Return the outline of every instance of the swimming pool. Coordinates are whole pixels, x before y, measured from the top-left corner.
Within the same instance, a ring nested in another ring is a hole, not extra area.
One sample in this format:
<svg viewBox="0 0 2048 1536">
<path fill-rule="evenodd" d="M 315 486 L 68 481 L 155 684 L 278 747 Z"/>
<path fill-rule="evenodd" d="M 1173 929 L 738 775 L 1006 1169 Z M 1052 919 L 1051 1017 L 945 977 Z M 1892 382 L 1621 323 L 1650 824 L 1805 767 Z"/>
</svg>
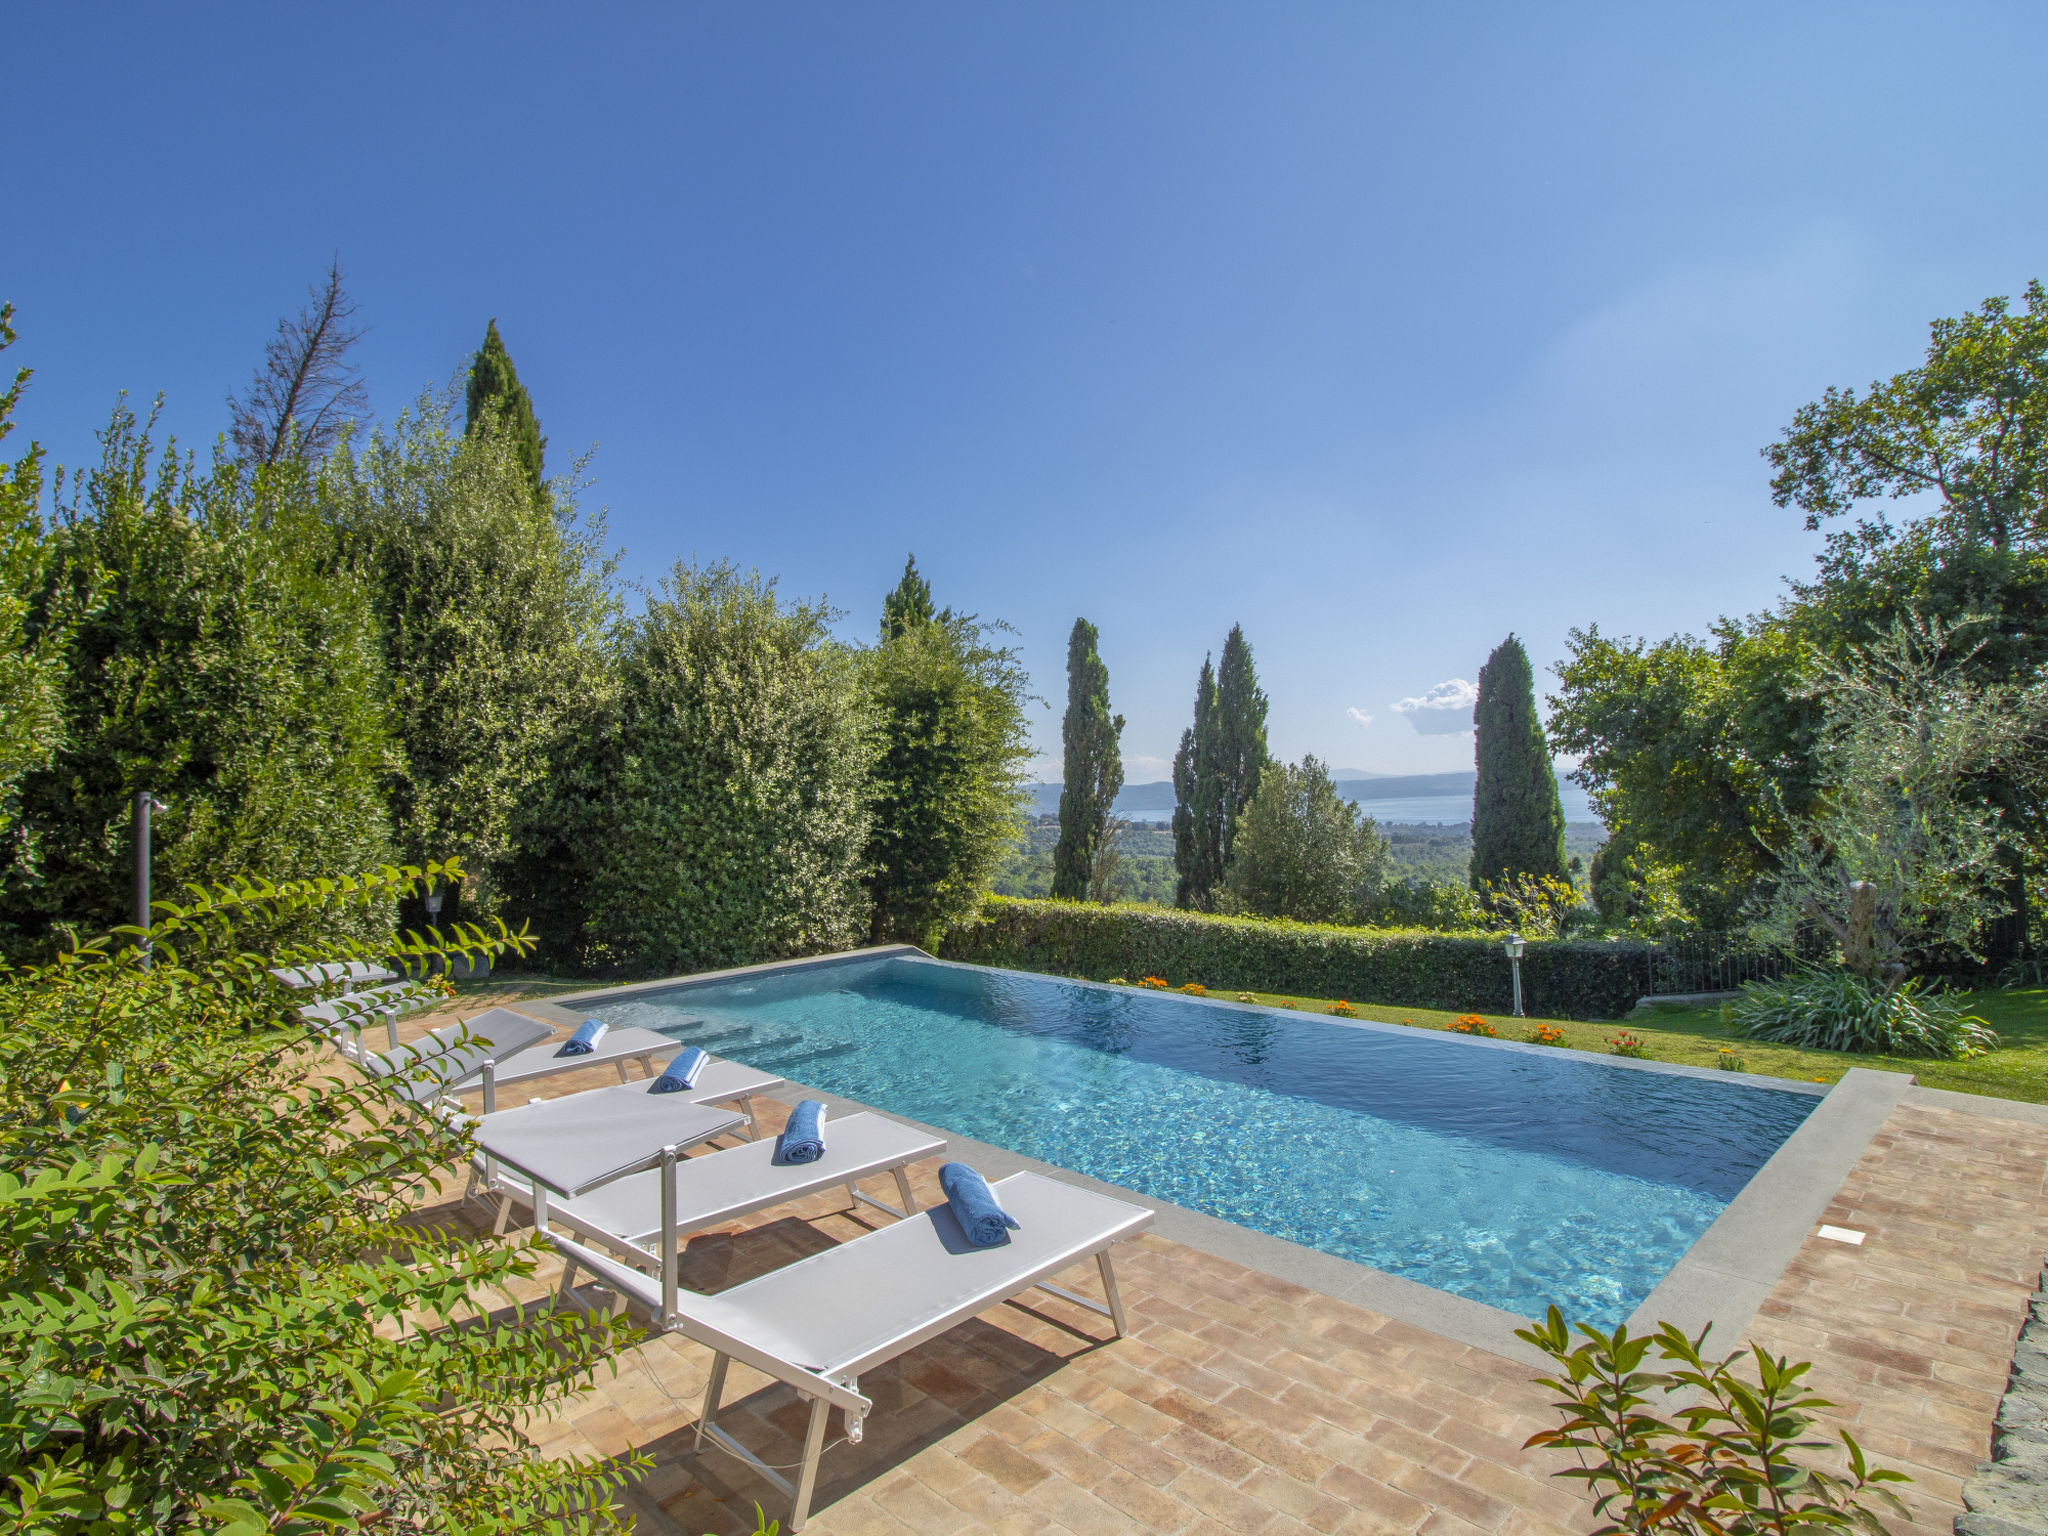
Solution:
<svg viewBox="0 0 2048 1536">
<path fill-rule="evenodd" d="M 1607 1327 L 1626 1318 L 1820 1100 L 1813 1092 L 1636 1067 L 1564 1050 L 1524 1047 L 960 965 L 903 954 L 762 971 L 646 991 L 589 1009 L 614 1025 L 638 1025 L 815 1087 L 1530 1318 L 1554 1302 L 1570 1316 Z"/>
</svg>

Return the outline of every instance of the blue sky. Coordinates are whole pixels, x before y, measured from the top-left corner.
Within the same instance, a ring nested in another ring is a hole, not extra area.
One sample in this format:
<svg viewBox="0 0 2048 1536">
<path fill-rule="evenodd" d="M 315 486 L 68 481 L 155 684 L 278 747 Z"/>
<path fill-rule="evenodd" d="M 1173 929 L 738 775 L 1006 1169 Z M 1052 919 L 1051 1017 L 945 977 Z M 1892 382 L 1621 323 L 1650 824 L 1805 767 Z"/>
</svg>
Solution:
<svg viewBox="0 0 2048 1536">
<path fill-rule="evenodd" d="M 1099 624 L 1134 780 L 1160 777 L 1186 718 L 1201 657 L 1243 622 L 1272 700 L 1272 748 L 1384 773 L 1469 766 L 1469 734 L 1420 731 L 1399 701 L 1451 697 L 1511 629 L 1546 670 L 1575 624 L 1660 635 L 1768 604 L 1816 543 L 1769 500 L 1758 448 L 1819 391 L 1911 365 L 1927 324 L 2046 271 L 2038 11 L 1964 6 L 869 6 L 12 7 L 5 17 L 0 295 L 19 306 L 17 359 L 38 369 L 22 422 L 64 462 L 82 461 L 117 392 L 169 395 L 164 420 L 187 443 L 210 443 L 274 324 L 337 251 L 372 330 L 360 353 L 381 415 L 458 371 L 495 315 L 540 412 L 555 467 L 585 448 L 628 574 L 651 579 L 678 559 L 730 557 L 846 609 L 845 633 L 866 637 L 909 549 L 947 604 L 1012 622 L 1040 693 L 1039 741 L 1056 752 L 1066 633 L 1076 613 Z"/>
</svg>

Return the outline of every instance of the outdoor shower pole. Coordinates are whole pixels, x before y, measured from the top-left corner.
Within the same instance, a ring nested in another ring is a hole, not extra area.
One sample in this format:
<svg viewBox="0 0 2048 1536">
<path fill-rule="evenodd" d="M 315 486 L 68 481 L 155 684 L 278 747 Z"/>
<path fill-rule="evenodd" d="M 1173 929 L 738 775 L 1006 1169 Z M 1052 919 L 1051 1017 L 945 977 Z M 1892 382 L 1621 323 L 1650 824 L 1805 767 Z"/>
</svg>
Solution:
<svg viewBox="0 0 2048 1536">
<path fill-rule="evenodd" d="M 1511 961 L 1513 980 L 1513 1012 L 1515 1017 L 1523 1017 L 1524 1013 L 1520 966 L 1526 943 L 1518 933 L 1510 933 L 1504 942 L 1504 950 Z"/>
<path fill-rule="evenodd" d="M 151 811 L 158 807 L 149 790 L 137 791 L 134 800 L 135 863 L 134 868 L 134 901 L 136 926 L 144 931 L 137 938 L 141 967 L 147 970 L 151 964 L 151 944 L 149 938 L 151 895 Z"/>
</svg>

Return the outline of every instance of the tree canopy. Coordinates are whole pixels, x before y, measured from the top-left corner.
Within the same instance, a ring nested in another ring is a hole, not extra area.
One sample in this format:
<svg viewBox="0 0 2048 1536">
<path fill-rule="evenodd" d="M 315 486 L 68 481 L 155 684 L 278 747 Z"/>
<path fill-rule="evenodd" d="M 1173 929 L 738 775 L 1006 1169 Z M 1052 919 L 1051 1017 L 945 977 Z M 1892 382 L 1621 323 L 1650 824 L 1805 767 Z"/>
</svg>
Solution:
<svg viewBox="0 0 2048 1536">
<path fill-rule="evenodd" d="M 872 774 L 871 826 L 866 852 L 872 938 L 934 944 L 945 929 L 972 917 L 987 896 L 997 869 L 1021 834 L 1022 766 L 1030 753 L 1024 710 L 1028 682 L 1012 650 L 991 643 L 990 626 L 949 614 L 901 626 L 861 659 L 878 747 Z"/>
<path fill-rule="evenodd" d="M 1936 522 L 1945 541 L 1961 545 L 1983 543 L 2000 550 L 2039 542 L 2047 532 L 2043 495 L 2048 492 L 2048 293 L 2036 280 L 2027 286 L 2024 312 L 2014 313 L 2007 298 L 1988 298 L 1977 310 L 1932 322 L 1925 362 L 1857 395 L 1853 388 L 1829 388 L 1820 401 L 1800 407 L 1779 441 L 1761 450 L 1773 468 L 1772 493 L 1777 505 L 1799 507 L 1814 530 L 1871 498 L 1937 497 Z M 1835 545 L 1846 553 L 1858 542 L 1852 534 Z"/>
<path fill-rule="evenodd" d="M 453 391 L 429 391 L 391 426 L 332 455 L 318 477 L 322 511 L 338 532 L 345 562 L 370 594 L 381 638 L 397 754 L 387 784 L 397 854 L 409 863 L 454 853 L 473 874 L 443 915 L 502 913 L 508 895 L 527 897 L 539 870 L 516 874 L 515 821 L 591 712 L 604 710 L 614 683 L 609 648 L 620 611 L 601 519 L 579 513 L 573 482 L 561 482 L 549 498 L 534 497 L 523 447 L 501 416 L 488 412 L 469 432 L 455 431 Z"/>
<path fill-rule="evenodd" d="M 77 480 L 55 528 L 51 600 L 77 613 L 65 647 L 62 742 L 47 765 L 24 774 L 18 788 L 23 839 L 0 880 L 0 920 L 12 945 L 41 943 L 58 919 L 93 932 L 124 919 L 129 901 L 131 797 L 147 788 L 170 806 L 154 827 L 159 888 L 268 870 L 289 878 L 386 862 L 390 847 L 383 790 L 392 755 L 384 708 L 388 684 L 369 592 L 337 559 L 333 538 L 318 510 L 310 466 L 295 455 L 269 465 L 227 457 L 203 474 L 168 448 L 157 463 L 149 429 L 123 407 L 103 435 L 102 462 Z"/>
<path fill-rule="evenodd" d="M 588 713 L 574 749 L 530 818 L 553 838 L 557 920 L 575 919 L 579 931 L 560 936 L 575 963 L 663 975 L 755 963 L 855 945 L 867 931 L 869 899 L 862 877 L 871 824 L 870 775 L 878 743 L 854 652 L 830 637 L 831 611 L 815 603 L 782 601 L 770 580 L 721 564 L 675 568 L 622 631 L 616 700 Z"/>
</svg>

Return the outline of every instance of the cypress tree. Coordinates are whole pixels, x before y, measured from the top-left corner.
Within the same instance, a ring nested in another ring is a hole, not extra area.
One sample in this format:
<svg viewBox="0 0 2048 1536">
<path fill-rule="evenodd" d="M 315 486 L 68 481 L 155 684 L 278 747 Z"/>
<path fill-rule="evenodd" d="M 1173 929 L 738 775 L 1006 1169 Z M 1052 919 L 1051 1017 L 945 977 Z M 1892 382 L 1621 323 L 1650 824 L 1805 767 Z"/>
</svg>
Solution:
<svg viewBox="0 0 2048 1536">
<path fill-rule="evenodd" d="M 1119 743 L 1125 719 L 1110 714 L 1107 671 L 1098 654 L 1098 631 L 1090 622 L 1078 617 L 1070 634 L 1068 666 L 1069 696 L 1062 727 L 1064 754 L 1063 786 L 1060 802 L 1060 837 L 1054 853 L 1051 893 L 1056 899 L 1085 900 L 1096 861 L 1108 829 L 1113 803 L 1124 782 Z"/>
<path fill-rule="evenodd" d="M 1177 878 L 1175 907 L 1207 909 L 1222 873 L 1215 835 L 1217 799 L 1214 760 L 1216 681 L 1211 659 L 1206 655 L 1198 682 L 1193 725 L 1183 733 L 1172 770 L 1177 802 L 1173 822 Z"/>
<path fill-rule="evenodd" d="M 1493 651 L 1480 673 L 1474 714 L 1476 769 L 1471 884 L 1478 892 L 1508 877 L 1526 874 L 1568 880 L 1563 817 L 1551 757 L 1535 707 L 1532 669 L 1523 645 L 1512 634 Z"/>
<path fill-rule="evenodd" d="M 880 640 L 884 643 L 897 639 L 934 622 L 945 624 L 954 621 L 955 615 L 952 609 L 935 610 L 930 585 L 917 570 L 914 553 L 907 557 L 905 570 L 896 587 L 884 597 Z"/>
<path fill-rule="evenodd" d="M 493 318 L 489 323 L 485 340 L 475 357 L 469 374 L 466 397 L 466 435 L 476 433 L 484 416 L 494 414 L 502 431 L 512 440 L 518 459 L 530 478 L 536 495 L 544 495 L 544 456 L 546 445 L 528 392 L 521 383 Z"/>
<path fill-rule="evenodd" d="M 1265 725 L 1269 702 L 1257 683 L 1251 652 L 1240 626 L 1232 626 L 1218 669 L 1206 657 L 1198 687 L 1194 725 L 1183 736 L 1173 769 L 1177 803 L 1174 821 L 1177 872 L 1176 906 L 1211 911 L 1234 844 L 1237 826 L 1254 794 L 1267 761 Z"/>
<path fill-rule="evenodd" d="M 1215 866 L 1219 880 L 1228 866 L 1240 820 L 1256 792 L 1267 761 L 1266 730 L 1268 699 L 1257 683 L 1251 651 L 1240 626 L 1234 626 L 1225 643 L 1217 674 L 1212 754 L 1218 789 L 1215 817 Z"/>
</svg>

